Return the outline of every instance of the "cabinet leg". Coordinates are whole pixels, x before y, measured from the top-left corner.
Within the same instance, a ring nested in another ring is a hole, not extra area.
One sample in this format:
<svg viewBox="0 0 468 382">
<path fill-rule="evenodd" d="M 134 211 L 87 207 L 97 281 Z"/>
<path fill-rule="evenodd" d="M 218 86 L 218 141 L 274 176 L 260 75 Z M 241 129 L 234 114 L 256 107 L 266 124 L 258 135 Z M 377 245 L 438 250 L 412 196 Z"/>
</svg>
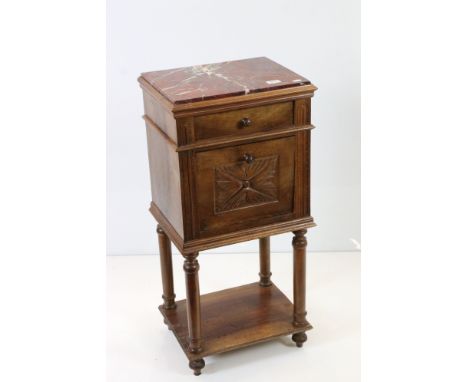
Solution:
<svg viewBox="0 0 468 382">
<path fill-rule="evenodd" d="M 306 293 L 306 253 L 307 241 L 305 235 L 307 230 L 303 229 L 303 230 L 294 231 L 294 237 L 292 242 L 294 255 L 294 309 L 293 324 L 298 327 L 306 325 L 305 317 L 307 313 L 305 309 Z M 298 347 L 302 347 L 302 343 L 306 341 L 307 337 L 304 332 L 294 334 L 292 338 Z"/>
<path fill-rule="evenodd" d="M 270 278 L 271 277 L 270 264 L 270 237 L 259 238 L 260 265 L 260 273 L 259 271 L 260 280 L 259 284 L 266 287 L 272 285 Z"/>
<path fill-rule="evenodd" d="M 202 370 L 205 365 L 205 363 L 204 359 L 200 358 L 202 359 L 193 360 L 189 362 L 189 366 L 193 371 L 194 369 L 194 375 L 198 376 L 199 375 L 201 374 L 201 368 Z"/>
<path fill-rule="evenodd" d="M 159 246 L 160 252 L 160 259 L 161 271 L 163 287 L 163 305 L 165 309 L 173 309 L 176 307 L 174 290 L 173 283 L 173 273 L 172 260 L 171 243 L 168 237 L 162 228 L 158 225 L 157 229 Z"/>
<path fill-rule="evenodd" d="M 186 285 L 187 320 L 188 321 L 189 343 L 189 350 L 193 353 L 198 353 L 202 350 L 201 315 L 200 300 L 199 281 L 198 277 L 199 265 L 197 260 L 198 252 L 185 254 L 184 269 L 185 273 Z"/>
</svg>

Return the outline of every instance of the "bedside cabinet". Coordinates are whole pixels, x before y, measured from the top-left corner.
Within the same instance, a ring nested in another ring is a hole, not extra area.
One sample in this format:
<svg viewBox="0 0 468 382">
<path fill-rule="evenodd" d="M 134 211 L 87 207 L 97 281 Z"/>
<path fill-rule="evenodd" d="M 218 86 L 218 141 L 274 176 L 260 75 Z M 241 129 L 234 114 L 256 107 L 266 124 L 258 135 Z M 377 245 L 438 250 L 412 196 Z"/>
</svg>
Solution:
<svg viewBox="0 0 468 382">
<path fill-rule="evenodd" d="M 310 131 L 313 127 L 310 120 L 310 102 L 316 87 L 303 77 L 266 58 L 257 58 L 144 73 L 138 80 L 143 92 L 150 170 L 152 201 L 149 210 L 157 221 L 163 289 L 163 303 L 159 308 L 168 327 L 174 334 L 187 357 L 195 375 L 199 375 L 204 365 L 204 357 L 291 334 L 297 346 L 301 347 L 307 338 L 305 331 L 312 328 L 305 318 L 306 268 L 306 229 L 315 225 L 310 213 Z M 198 271 L 200 266 L 197 258 L 200 251 L 254 239 L 259 239 L 259 281 L 246 285 L 200 296 Z M 269 236 L 293 231 L 293 274 L 294 296 L 293 303 L 271 282 Z M 172 262 L 171 241 L 185 258 L 186 300 L 175 301 Z"/>
</svg>

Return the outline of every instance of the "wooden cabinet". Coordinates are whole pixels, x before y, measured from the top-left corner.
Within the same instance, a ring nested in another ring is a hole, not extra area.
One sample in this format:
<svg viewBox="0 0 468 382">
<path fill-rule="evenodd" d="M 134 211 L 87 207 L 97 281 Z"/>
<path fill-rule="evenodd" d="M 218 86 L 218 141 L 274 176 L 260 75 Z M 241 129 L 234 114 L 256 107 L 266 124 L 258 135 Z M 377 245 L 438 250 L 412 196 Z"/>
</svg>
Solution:
<svg viewBox="0 0 468 382">
<path fill-rule="evenodd" d="M 291 334 L 298 347 L 306 340 L 305 331 L 312 328 L 305 318 L 305 287 L 306 229 L 316 225 L 310 214 L 310 131 L 313 127 L 310 122 L 310 100 L 317 88 L 303 77 L 266 58 L 251 59 L 145 73 L 138 79 L 143 93 L 149 157 L 152 199 L 150 210 L 157 221 L 163 283 L 163 304 L 160 309 L 166 323 L 173 332 L 184 350 L 196 375 L 200 374 L 204 364 L 203 357 L 284 335 Z M 260 282 L 200 296 L 198 274 L 198 251 L 259 238 Z M 292 303 L 270 280 L 269 236 L 294 231 L 293 247 L 294 261 L 294 298 Z M 185 258 L 186 300 L 176 301 L 173 288 L 171 240 Z"/>
</svg>

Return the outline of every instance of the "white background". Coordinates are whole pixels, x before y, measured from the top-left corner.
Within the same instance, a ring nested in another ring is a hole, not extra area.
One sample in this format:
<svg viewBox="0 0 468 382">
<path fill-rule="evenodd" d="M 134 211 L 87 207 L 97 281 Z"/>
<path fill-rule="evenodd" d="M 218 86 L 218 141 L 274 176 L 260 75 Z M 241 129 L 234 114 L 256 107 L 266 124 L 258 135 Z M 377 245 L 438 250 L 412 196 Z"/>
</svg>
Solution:
<svg viewBox="0 0 468 382">
<path fill-rule="evenodd" d="M 311 212 L 319 226 L 309 231 L 310 251 L 338 251 L 355 250 L 360 239 L 360 8 L 359 0 L 306 0 L 300 1 L 278 0 L 196 1 L 108 0 L 108 59 L 107 204 L 107 242 L 108 254 L 152 254 L 157 252 L 154 218 L 149 214 L 150 189 L 145 128 L 141 117 L 144 113 L 141 90 L 136 80 L 141 72 L 261 56 L 266 56 L 306 77 L 319 88 L 312 100 L 312 122 L 317 128 L 312 131 Z M 272 247 L 276 251 L 290 251 L 292 234 L 272 238 Z M 230 247 L 216 248 L 215 252 L 256 251 L 258 244 L 254 241 Z"/>
<path fill-rule="evenodd" d="M 95 0 L 75 2 L 46 0 L 0 3 L 0 36 L 3 53 L 0 94 L 0 167 L 2 182 L 0 204 L 0 293 L 2 308 L 0 319 L 0 379 L 5 381 L 102 382 L 105 378 L 105 255 L 106 251 L 105 182 L 105 6 Z M 466 301 L 468 258 L 466 227 L 468 184 L 466 175 L 468 116 L 466 112 L 466 90 L 468 86 L 468 55 L 465 46 L 468 25 L 466 21 L 467 4 L 460 1 L 429 2 L 420 0 L 364 0 L 362 15 L 363 79 L 363 243 L 363 382 L 467 381 L 466 355 L 468 311 Z"/>
</svg>

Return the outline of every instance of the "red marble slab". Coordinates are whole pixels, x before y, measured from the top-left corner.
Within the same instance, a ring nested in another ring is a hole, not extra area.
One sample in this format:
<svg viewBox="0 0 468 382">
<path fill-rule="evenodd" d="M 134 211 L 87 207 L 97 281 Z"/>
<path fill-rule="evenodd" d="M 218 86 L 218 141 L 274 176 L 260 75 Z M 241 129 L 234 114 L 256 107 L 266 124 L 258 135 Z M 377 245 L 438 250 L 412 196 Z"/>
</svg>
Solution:
<svg viewBox="0 0 468 382">
<path fill-rule="evenodd" d="M 310 81 L 273 61 L 265 57 L 254 58 L 188 67 L 143 73 L 142 77 L 172 103 L 179 104 L 246 94 L 311 84 Z"/>
</svg>

